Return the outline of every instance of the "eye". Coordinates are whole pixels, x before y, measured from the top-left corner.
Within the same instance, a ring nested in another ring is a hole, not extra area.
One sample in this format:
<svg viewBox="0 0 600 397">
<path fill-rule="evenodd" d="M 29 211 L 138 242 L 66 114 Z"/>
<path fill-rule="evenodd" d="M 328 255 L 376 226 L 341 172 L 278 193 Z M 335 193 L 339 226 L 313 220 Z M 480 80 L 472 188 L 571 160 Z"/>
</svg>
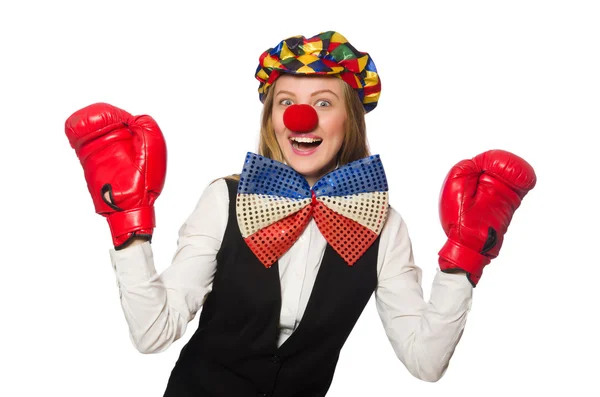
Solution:
<svg viewBox="0 0 600 397">
<path fill-rule="evenodd" d="M 281 105 L 288 106 L 292 105 L 294 103 L 289 99 L 284 99 L 279 102 Z"/>
<path fill-rule="evenodd" d="M 331 103 L 329 101 L 325 100 L 318 100 L 316 104 L 317 107 L 327 107 L 331 106 Z"/>
</svg>

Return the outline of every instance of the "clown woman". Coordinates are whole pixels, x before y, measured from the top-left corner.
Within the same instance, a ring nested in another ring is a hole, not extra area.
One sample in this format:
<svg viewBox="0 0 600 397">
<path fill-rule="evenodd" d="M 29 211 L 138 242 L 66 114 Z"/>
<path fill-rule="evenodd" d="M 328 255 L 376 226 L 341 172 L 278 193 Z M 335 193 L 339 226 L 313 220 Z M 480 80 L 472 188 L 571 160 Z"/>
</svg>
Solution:
<svg viewBox="0 0 600 397">
<path fill-rule="evenodd" d="M 193 211 L 179 230 L 178 244 L 170 266 L 161 274 L 156 273 L 151 245 L 155 216 L 153 205 L 163 187 L 166 169 L 166 145 L 160 128 L 150 116 L 135 116 L 106 103 L 96 103 L 74 113 L 66 122 L 66 134 L 80 159 L 96 211 L 108 220 L 114 245 L 109 252 L 117 277 L 122 306 L 134 345 L 142 353 L 162 352 L 183 335 L 189 322 L 201 311 L 197 330 L 183 349 L 167 383 L 164 396 L 237 396 L 310 397 L 325 396 L 330 386 L 341 349 L 372 295 L 393 350 L 412 375 L 426 381 L 436 381 L 443 375 L 463 331 L 472 300 L 472 292 L 482 276 L 483 269 L 498 253 L 513 214 L 536 181 L 532 167 L 522 158 L 503 150 L 492 150 L 456 164 L 445 178 L 440 197 L 440 218 L 448 239 L 439 252 L 439 270 L 435 275 L 429 301 L 423 300 L 420 269 L 414 262 L 408 230 L 399 213 L 389 205 L 388 181 L 381 157 L 369 153 L 364 115 L 376 108 L 382 88 L 378 73 L 370 54 L 356 50 L 340 33 L 329 31 L 309 38 L 294 36 L 260 54 L 256 77 L 259 81 L 259 99 L 264 103 L 258 151 L 248 153 L 233 176 L 218 179 L 206 188 Z"/>
</svg>

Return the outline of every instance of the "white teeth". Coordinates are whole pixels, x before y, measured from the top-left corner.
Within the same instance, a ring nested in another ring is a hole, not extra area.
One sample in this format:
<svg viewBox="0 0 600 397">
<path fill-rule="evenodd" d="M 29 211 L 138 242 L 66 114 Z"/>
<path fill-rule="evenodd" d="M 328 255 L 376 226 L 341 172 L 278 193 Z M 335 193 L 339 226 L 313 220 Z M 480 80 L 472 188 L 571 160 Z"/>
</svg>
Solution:
<svg viewBox="0 0 600 397">
<path fill-rule="evenodd" d="M 304 137 L 292 137 L 290 138 L 293 142 L 308 143 L 319 142 L 323 139 Z"/>
</svg>

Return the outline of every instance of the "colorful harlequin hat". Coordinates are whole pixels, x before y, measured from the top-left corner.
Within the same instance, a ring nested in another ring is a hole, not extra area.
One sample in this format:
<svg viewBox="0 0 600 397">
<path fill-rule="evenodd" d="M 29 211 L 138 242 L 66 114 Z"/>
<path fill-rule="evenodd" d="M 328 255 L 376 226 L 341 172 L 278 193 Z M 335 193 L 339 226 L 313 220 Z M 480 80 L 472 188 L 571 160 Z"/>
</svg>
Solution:
<svg viewBox="0 0 600 397">
<path fill-rule="evenodd" d="M 380 79 L 373 61 L 369 54 L 357 51 L 340 33 L 333 31 L 328 31 L 307 39 L 303 36 L 293 36 L 282 41 L 274 48 L 270 48 L 261 55 L 255 75 L 260 82 L 259 89 L 259 98 L 263 103 L 268 89 L 282 73 L 309 75 L 333 75 L 342 79 L 356 90 L 367 113 L 376 107 L 380 95 L 381 87 Z"/>
</svg>

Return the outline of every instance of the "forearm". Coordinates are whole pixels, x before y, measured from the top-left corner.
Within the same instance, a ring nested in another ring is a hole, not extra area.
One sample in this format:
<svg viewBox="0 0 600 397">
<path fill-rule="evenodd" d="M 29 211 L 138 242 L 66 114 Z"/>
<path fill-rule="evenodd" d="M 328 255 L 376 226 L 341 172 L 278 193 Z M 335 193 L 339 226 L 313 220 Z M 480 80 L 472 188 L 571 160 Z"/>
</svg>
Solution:
<svg viewBox="0 0 600 397">
<path fill-rule="evenodd" d="M 111 259 L 116 273 L 120 296 L 121 305 L 128 325 L 132 342 L 141 353 L 156 353 L 164 350 L 184 334 L 190 315 L 189 311 L 185 310 L 186 306 L 177 293 L 170 293 L 155 270 L 151 248 L 149 243 L 143 245 L 144 241 L 136 241 L 124 250 L 115 251 L 111 250 Z"/>
<path fill-rule="evenodd" d="M 427 381 L 437 381 L 442 377 L 446 369 L 463 332 L 471 305 L 472 297 L 472 287 L 466 278 L 464 274 L 445 274 L 439 271 L 433 282 L 429 303 L 423 300 L 420 286 L 416 284 L 396 286 L 405 290 L 401 301 L 386 299 L 385 291 L 382 292 L 377 304 L 390 341 L 398 358 L 402 361 L 411 374 L 420 379 Z"/>
</svg>

